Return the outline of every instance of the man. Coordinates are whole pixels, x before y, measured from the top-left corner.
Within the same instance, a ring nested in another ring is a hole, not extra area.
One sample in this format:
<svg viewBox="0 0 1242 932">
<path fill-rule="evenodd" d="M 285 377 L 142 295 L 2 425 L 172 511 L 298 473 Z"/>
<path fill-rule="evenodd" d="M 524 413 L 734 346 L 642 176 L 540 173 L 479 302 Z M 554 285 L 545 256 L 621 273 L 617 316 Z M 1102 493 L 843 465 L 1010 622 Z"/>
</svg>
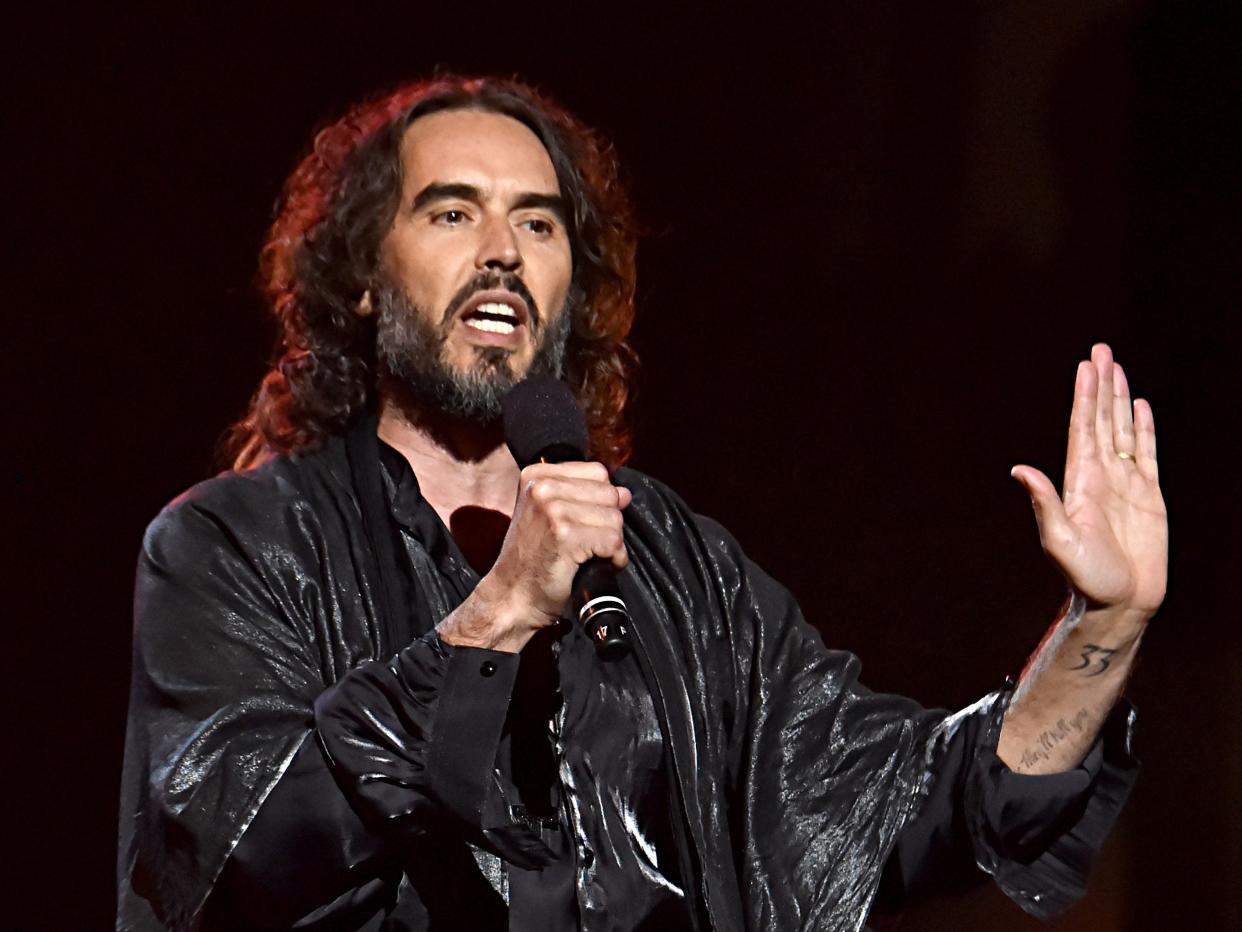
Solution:
<svg viewBox="0 0 1242 932">
<path fill-rule="evenodd" d="M 861 687 L 854 657 L 826 650 L 788 593 L 747 560 L 723 528 L 693 514 L 665 487 L 622 466 L 629 448 L 622 414 L 632 372 L 633 233 L 609 148 L 566 114 L 519 83 L 446 78 L 401 89 L 325 129 L 292 177 L 262 258 L 269 299 L 282 327 L 277 361 L 235 434 L 236 468 L 175 500 L 148 529 L 138 572 L 133 693 L 123 786 L 118 926 L 128 928 L 860 929 L 872 909 L 988 871 L 1027 911 L 1049 916 L 1081 895 L 1087 867 L 1133 781 L 1125 707 L 1111 717 L 1146 623 L 1164 596 L 1165 532 L 1150 407 L 1130 400 L 1124 374 L 1102 345 L 1078 368 L 1064 503 L 1036 469 L 1014 468 L 1033 498 L 1044 547 L 1065 573 L 1075 594 L 1018 685 L 951 717 Z M 595 462 L 518 467 L 498 433 L 499 401 L 516 382 L 536 372 L 563 377 L 585 411 Z M 634 650 L 619 661 L 598 660 L 580 629 L 561 620 L 577 567 L 592 556 L 612 562 L 633 617 Z"/>
</svg>

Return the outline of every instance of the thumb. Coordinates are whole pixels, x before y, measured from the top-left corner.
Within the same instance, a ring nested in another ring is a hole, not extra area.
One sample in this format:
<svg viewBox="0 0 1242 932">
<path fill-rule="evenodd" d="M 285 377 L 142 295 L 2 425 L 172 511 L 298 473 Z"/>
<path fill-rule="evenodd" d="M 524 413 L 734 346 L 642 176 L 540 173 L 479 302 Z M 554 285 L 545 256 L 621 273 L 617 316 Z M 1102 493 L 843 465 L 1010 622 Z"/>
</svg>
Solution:
<svg viewBox="0 0 1242 932">
<path fill-rule="evenodd" d="M 1072 545 L 1075 532 L 1066 514 L 1064 506 L 1053 485 L 1046 475 L 1039 470 L 1025 465 L 1017 465 L 1012 468 L 1010 475 L 1023 486 L 1030 496 L 1043 548 L 1046 552 L 1055 557 L 1068 551 Z"/>
</svg>

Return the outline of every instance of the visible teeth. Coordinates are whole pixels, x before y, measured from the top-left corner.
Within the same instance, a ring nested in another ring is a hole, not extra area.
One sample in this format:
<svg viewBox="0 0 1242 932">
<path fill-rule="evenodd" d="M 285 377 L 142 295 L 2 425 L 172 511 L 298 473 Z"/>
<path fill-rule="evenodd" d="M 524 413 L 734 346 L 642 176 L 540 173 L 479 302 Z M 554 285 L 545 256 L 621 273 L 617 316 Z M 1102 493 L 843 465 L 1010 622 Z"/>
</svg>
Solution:
<svg viewBox="0 0 1242 932">
<path fill-rule="evenodd" d="M 476 312 L 492 314 L 516 318 L 517 314 L 515 310 L 507 304 L 499 303 L 485 303 L 480 305 L 476 308 Z"/>
<path fill-rule="evenodd" d="M 516 329 L 514 325 L 510 323 L 502 321 L 496 321 L 479 318 L 472 318 L 465 321 L 466 325 L 482 331 L 503 334 L 507 334 L 511 333 Z"/>
</svg>

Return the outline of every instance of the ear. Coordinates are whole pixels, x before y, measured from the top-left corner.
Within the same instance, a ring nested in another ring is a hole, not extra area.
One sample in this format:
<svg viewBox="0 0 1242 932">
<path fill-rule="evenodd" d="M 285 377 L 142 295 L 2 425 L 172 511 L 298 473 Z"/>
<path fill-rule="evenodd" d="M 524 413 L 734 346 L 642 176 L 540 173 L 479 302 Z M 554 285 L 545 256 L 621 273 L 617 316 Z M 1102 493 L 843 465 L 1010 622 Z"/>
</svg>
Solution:
<svg viewBox="0 0 1242 932">
<path fill-rule="evenodd" d="M 374 308 L 370 291 L 368 288 L 362 295 L 357 304 L 355 310 L 359 316 L 366 317 L 374 313 Z"/>
</svg>

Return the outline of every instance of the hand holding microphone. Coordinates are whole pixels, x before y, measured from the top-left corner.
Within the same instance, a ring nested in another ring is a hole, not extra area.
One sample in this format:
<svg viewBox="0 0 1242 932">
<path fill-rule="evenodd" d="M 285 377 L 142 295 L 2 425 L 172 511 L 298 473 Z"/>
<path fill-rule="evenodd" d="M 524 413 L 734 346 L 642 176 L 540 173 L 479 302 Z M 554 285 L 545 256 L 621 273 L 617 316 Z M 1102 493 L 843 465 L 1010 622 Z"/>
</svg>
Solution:
<svg viewBox="0 0 1242 932">
<path fill-rule="evenodd" d="M 606 466 L 584 461 L 588 437 L 583 417 L 566 385 L 549 377 L 535 377 L 517 385 L 504 400 L 505 438 L 522 472 L 514 512 L 496 562 L 476 590 L 478 610 L 462 614 L 443 635 L 451 643 L 519 651 L 538 629 L 554 624 L 569 606 L 571 617 L 582 623 L 603 658 L 622 656 L 628 648 L 628 613 L 617 588 L 615 573 L 629 562 L 622 535 L 622 511 L 632 500 L 629 490 L 611 484 Z"/>
</svg>

